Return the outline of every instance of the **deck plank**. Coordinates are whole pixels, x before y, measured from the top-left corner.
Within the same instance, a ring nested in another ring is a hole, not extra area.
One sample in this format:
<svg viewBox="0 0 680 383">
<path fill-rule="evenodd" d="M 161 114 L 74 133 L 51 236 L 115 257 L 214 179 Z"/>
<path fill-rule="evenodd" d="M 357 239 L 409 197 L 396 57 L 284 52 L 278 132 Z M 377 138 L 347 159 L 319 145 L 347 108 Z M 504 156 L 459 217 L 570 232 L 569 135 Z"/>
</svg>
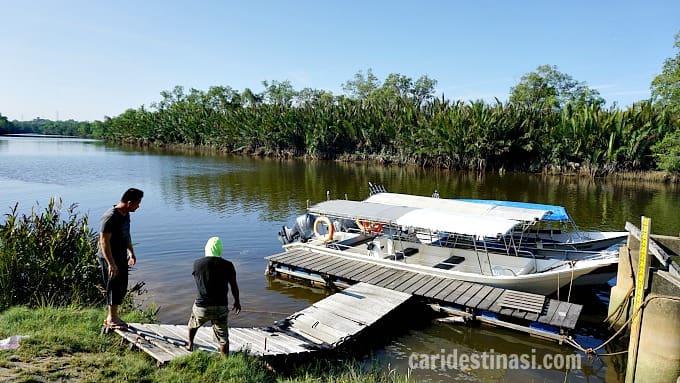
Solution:
<svg viewBox="0 0 680 383">
<path fill-rule="evenodd" d="M 419 279 L 416 281 L 410 286 L 402 290 L 402 292 L 409 293 L 414 293 L 415 295 L 415 291 L 417 291 L 434 278 L 434 276 L 426 275 L 421 275 Z"/>
<path fill-rule="evenodd" d="M 459 305 L 466 306 L 468 306 L 465 304 L 477 294 L 479 293 L 483 286 L 484 285 L 475 284 L 474 285 L 464 292 L 457 297 L 454 302 Z"/>
<path fill-rule="evenodd" d="M 494 288 L 487 296 L 487 297 L 482 300 L 476 307 L 477 309 L 484 310 L 490 310 L 490 309 L 495 303 L 505 290 L 506 289 L 498 288 Z"/>
<path fill-rule="evenodd" d="M 476 295 L 466 302 L 466 305 L 472 308 L 477 308 L 477 307 L 494 289 L 494 287 L 484 285 Z"/>
</svg>

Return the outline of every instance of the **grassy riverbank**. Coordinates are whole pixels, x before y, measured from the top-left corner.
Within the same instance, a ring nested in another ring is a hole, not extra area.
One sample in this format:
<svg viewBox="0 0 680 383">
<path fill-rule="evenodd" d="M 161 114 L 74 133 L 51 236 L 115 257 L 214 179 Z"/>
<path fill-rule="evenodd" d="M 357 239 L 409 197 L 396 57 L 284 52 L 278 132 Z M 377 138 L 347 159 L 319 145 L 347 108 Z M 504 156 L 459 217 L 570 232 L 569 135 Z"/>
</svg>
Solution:
<svg viewBox="0 0 680 383">
<path fill-rule="evenodd" d="M 377 366 L 365 368 L 351 362 L 305 365 L 291 372 L 279 372 L 270 370 L 260 359 L 237 353 L 225 359 L 211 353 L 194 352 L 191 356 L 174 361 L 164 367 L 157 367 L 155 361 L 143 352 L 129 349 L 118 335 L 100 335 L 100 326 L 105 313 L 104 308 L 89 308 L 47 307 L 31 308 L 16 306 L 0 313 L 0 340 L 15 335 L 28 335 L 29 337 L 21 340 L 21 347 L 15 350 L 0 350 L 0 381 L 25 382 L 122 382 L 339 382 L 403 382 L 410 381 L 407 376 L 397 374 L 388 368 Z M 143 312 L 124 313 L 123 318 L 128 321 L 145 321 Z"/>
</svg>

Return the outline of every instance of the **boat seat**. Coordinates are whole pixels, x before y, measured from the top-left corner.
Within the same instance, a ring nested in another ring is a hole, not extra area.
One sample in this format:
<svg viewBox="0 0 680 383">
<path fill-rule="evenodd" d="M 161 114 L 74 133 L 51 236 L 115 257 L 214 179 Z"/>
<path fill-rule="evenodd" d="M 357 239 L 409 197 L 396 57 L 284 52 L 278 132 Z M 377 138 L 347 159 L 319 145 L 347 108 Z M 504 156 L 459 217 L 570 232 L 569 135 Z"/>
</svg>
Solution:
<svg viewBox="0 0 680 383">
<path fill-rule="evenodd" d="M 457 256 L 452 256 L 442 262 L 439 263 L 433 266 L 435 268 L 448 270 L 459 264 L 465 260 L 465 257 Z"/>
<path fill-rule="evenodd" d="M 361 233 L 360 235 L 340 241 L 329 244 L 327 247 L 342 251 L 347 249 L 353 247 L 372 241 L 376 236 L 375 234 L 371 234 Z"/>
</svg>

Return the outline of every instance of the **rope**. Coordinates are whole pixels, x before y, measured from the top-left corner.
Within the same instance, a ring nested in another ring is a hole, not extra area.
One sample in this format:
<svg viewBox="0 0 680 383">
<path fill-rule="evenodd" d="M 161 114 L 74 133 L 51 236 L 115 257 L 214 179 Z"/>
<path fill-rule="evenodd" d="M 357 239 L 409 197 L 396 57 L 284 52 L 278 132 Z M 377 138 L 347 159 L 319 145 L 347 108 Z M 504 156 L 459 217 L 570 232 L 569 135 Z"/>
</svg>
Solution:
<svg viewBox="0 0 680 383">
<path fill-rule="evenodd" d="M 570 297 L 573 283 L 574 279 L 574 268 L 576 261 L 577 260 L 571 260 L 573 261 L 569 261 L 569 262 L 571 269 L 571 274 L 569 286 L 567 301 L 569 304 L 570 300 Z"/>
<path fill-rule="evenodd" d="M 608 339 L 600 345 L 594 348 L 585 348 L 583 347 L 570 337 L 565 338 L 565 342 L 580 351 L 589 356 L 594 354 L 596 356 L 607 356 L 623 354 L 628 352 L 628 350 L 611 353 L 598 354 L 597 351 L 609 343 L 617 337 L 632 321 L 642 310 L 649 302 L 655 299 L 666 299 L 680 302 L 680 297 L 658 295 L 656 296 L 649 296 L 643 301 L 641 305 L 625 323 Z"/>
<path fill-rule="evenodd" d="M 614 320 L 611 322 L 617 322 L 623 314 L 625 310 L 628 306 L 630 302 L 630 298 L 634 290 L 634 286 L 632 286 L 625 295 L 615 310 L 606 318 L 605 318 L 603 322 L 609 322 L 614 316 Z M 611 323 L 608 328 L 611 329 L 614 325 L 614 323 Z"/>
</svg>

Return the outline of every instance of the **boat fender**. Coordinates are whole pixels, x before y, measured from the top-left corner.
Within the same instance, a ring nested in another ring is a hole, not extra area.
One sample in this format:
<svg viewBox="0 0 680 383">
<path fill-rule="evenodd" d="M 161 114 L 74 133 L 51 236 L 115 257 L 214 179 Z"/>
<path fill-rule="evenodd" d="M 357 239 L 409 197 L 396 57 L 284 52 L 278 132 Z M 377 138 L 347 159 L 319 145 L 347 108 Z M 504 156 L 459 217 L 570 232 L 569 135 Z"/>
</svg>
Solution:
<svg viewBox="0 0 680 383">
<path fill-rule="evenodd" d="M 315 235 L 319 238 L 323 239 L 325 241 L 329 241 L 333 239 L 335 229 L 329 218 L 324 216 L 319 216 L 314 222 L 313 230 Z M 324 235 L 320 234 L 319 229 L 319 224 L 326 224 L 328 232 Z"/>
</svg>

